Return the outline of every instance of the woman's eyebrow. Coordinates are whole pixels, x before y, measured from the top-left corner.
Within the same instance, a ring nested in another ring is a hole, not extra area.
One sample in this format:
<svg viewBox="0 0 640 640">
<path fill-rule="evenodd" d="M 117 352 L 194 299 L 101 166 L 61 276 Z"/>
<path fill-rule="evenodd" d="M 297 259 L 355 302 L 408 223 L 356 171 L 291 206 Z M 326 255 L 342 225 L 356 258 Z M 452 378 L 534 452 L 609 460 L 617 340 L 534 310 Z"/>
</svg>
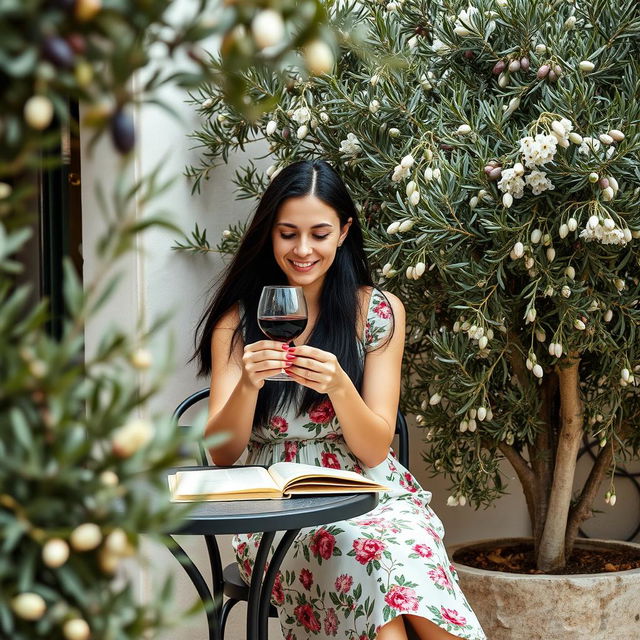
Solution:
<svg viewBox="0 0 640 640">
<path fill-rule="evenodd" d="M 320 223 L 312 226 L 311 228 L 314 229 L 326 227 L 334 228 L 332 224 L 327 222 L 323 222 L 325 223 Z M 285 222 L 279 222 L 278 221 L 277 226 L 282 226 L 290 228 L 296 229 L 298 228 L 296 224 Z"/>
</svg>

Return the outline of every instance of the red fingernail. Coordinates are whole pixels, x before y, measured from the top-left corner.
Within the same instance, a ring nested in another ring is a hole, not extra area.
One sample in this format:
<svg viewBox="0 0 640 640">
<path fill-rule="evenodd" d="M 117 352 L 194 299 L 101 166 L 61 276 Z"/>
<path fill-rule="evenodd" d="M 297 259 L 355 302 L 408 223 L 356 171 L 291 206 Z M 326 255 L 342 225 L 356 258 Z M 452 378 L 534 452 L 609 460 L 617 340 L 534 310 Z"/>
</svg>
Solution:
<svg viewBox="0 0 640 640">
<path fill-rule="evenodd" d="M 289 349 L 289 345 L 286 343 L 285 343 L 281 345 L 283 350 L 287 350 Z"/>
<path fill-rule="evenodd" d="M 284 365 L 285 369 L 286 368 L 293 366 L 293 363 L 291 362 L 285 362 Z"/>
<path fill-rule="evenodd" d="M 288 353 L 287 353 L 285 357 L 287 361 L 288 360 L 292 360 L 296 358 L 296 355 L 290 352 Z"/>
</svg>

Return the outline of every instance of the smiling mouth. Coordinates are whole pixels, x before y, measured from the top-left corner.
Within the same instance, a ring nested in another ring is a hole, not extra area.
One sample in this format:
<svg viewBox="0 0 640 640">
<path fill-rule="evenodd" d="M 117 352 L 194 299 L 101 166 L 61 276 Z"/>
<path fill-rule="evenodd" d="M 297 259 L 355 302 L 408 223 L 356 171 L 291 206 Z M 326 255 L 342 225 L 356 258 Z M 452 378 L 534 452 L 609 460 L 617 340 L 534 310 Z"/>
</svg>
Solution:
<svg viewBox="0 0 640 640">
<path fill-rule="evenodd" d="M 318 261 L 306 262 L 289 260 L 290 263 L 296 271 L 307 271 L 311 269 Z"/>
</svg>

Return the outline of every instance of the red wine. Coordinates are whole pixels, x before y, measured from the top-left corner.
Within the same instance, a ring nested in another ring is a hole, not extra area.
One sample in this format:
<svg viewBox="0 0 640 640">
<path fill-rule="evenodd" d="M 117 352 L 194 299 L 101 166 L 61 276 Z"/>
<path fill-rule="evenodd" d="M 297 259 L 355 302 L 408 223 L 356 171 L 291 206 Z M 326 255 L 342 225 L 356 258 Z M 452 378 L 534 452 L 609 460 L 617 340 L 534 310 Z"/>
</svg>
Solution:
<svg viewBox="0 0 640 640">
<path fill-rule="evenodd" d="M 261 329 L 269 338 L 279 341 L 288 342 L 299 336 L 305 330 L 307 323 L 307 316 L 299 316 L 291 315 L 289 316 L 263 316 L 258 318 L 258 323 Z"/>
</svg>

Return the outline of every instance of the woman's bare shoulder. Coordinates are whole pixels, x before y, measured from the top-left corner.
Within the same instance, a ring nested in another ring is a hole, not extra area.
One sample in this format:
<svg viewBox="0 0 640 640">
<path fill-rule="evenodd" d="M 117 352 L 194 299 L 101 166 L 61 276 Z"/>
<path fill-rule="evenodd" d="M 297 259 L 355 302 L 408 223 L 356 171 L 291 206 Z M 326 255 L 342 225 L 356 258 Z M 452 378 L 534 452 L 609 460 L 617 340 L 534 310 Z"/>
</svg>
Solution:
<svg viewBox="0 0 640 640">
<path fill-rule="evenodd" d="M 240 322 L 239 305 L 236 303 L 225 312 L 220 318 L 215 326 L 215 330 L 230 330 L 235 331 Z"/>
</svg>

